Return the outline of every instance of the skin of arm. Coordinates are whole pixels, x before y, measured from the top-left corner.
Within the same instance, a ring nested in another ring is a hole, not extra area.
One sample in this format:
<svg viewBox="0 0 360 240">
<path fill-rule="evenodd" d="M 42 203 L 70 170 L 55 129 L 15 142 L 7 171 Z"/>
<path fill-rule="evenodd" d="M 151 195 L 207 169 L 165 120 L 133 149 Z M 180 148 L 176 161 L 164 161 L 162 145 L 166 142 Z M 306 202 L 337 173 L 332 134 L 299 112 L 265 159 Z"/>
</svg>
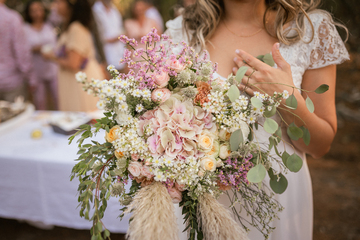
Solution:
<svg viewBox="0 0 360 240">
<path fill-rule="evenodd" d="M 66 69 L 73 71 L 80 71 L 80 68 L 84 58 L 78 53 L 76 51 L 70 50 L 68 52 L 67 50 L 66 58 L 57 58 L 53 53 L 49 54 L 42 54 L 44 58 L 55 62 L 56 63 L 60 66 Z"/>
<path fill-rule="evenodd" d="M 317 69 L 307 70 L 304 74 L 301 88 L 309 91 L 313 91 L 322 84 L 328 84 L 329 90 L 323 94 L 309 93 L 304 91 L 301 93 L 297 90 L 290 87 L 294 85 L 292 78 L 290 65 L 284 60 L 279 51 L 277 42 L 273 47 L 272 52 L 274 60 L 278 67 L 277 69 L 270 67 L 244 51 L 236 51 L 239 57 L 235 60 L 236 64 L 240 67 L 244 65 L 243 60 L 250 66 L 244 78 L 243 83 L 240 87 L 241 90 L 245 90 L 249 95 L 253 95 L 253 91 L 259 91 L 259 89 L 271 95 L 274 91 L 281 92 L 286 89 L 291 95 L 292 91 L 297 100 L 298 105 L 296 110 L 292 110 L 284 106 L 285 101 L 282 102 L 279 111 L 285 122 L 289 124 L 293 121 L 299 127 L 303 125 L 305 121 L 305 127 L 309 130 L 311 138 L 310 144 L 307 147 L 301 139 L 297 141 L 291 140 L 293 145 L 298 149 L 307 153 L 315 158 L 319 158 L 328 152 L 337 130 L 337 123 L 335 105 L 336 66 L 333 65 Z M 315 107 L 314 113 L 310 113 L 306 106 L 305 100 L 308 95 L 313 102 Z M 285 86 L 280 84 L 266 84 L 263 82 L 281 83 L 289 86 Z M 253 69 L 257 70 L 251 76 L 249 81 L 248 77 L 253 71 Z M 300 117 L 303 121 L 294 116 L 294 114 Z"/>
</svg>

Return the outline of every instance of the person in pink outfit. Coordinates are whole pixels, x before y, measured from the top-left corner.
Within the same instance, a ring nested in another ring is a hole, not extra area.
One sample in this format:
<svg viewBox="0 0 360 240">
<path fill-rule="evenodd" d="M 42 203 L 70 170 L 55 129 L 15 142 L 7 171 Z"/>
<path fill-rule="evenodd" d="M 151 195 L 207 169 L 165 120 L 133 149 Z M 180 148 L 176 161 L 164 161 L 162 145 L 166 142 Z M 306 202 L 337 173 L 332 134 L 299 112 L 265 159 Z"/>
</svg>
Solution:
<svg viewBox="0 0 360 240">
<path fill-rule="evenodd" d="M 36 81 L 32 71 L 32 61 L 30 48 L 26 40 L 23 27 L 22 17 L 16 12 L 5 6 L 5 0 L 0 0 L 0 75 L 0 100 L 10 101 L 10 102 L 14 101 L 17 96 L 26 96 L 25 85 L 25 81 L 28 81 L 32 91 L 35 89 Z"/>
<path fill-rule="evenodd" d="M 47 103 L 47 96 L 49 91 L 53 104 L 57 109 L 57 68 L 56 64 L 43 58 L 41 52 L 52 51 L 56 45 L 56 36 L 52 26 L 45 22 L 46 18 L 45 10 L 44 6 L 40 0 L 33 0 L 28 3 L 25 9 L 24 16 L 26 23 L 24 27 L 27 41 L 31 47 L 34 72 L 36 76 L 37 86 L 34 96 L 35 107 L 39 110 L 45 110 Z"/>
</svg>

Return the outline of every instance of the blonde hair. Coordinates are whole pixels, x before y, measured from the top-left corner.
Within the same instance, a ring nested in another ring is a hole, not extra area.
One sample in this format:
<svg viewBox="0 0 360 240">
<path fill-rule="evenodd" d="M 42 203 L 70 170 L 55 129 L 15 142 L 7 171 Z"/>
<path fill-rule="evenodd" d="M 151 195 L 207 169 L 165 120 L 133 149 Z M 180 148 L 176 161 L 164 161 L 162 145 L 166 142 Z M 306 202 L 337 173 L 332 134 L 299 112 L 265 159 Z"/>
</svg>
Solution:
<svg viewBox="0 0 360 240">
<path fill-rule="evenodd" d="M 272 36 L 277 38 L 281 42 L 287 45 L 294 43 L 302 39 L 305 29 L 305 17 L 310 24 L 312 29 L 312 36 L 309 42 L 311 42 L 314 36 L 314 27 L 309 17 L 308 13 L 315 10 L 327 15 L 331 22 L 338 26 L 343 27 L 347 33 L 347 29 L 342 24 L 334 23 L 330 14 L 326 11 L 317 9 L 321 0 L 266 0 L 266 5 L 267 7 L 263 19 L 263 23 L 267 32 Z M 224 13 L 224 5 L 223 0 L 197 0 L 195 4 L 186 8 L 183 14 L 183 21 L 184 27 L 190 41 L 190 46 L 199 46 L 203 49 L 205 49 L 205 44 L 211 37 L 218 25 Z M 273 10 L 276 14 L 274 21 L 274 25 L 270 26 L 266 21 L 268 14 Z M 283 26 L 290 21 L 294 21 L 296 27 L 291 29 L 283 30 Z M 296 30 L 295 34 L 288 35 L 290 30 Z"/>
</svg>

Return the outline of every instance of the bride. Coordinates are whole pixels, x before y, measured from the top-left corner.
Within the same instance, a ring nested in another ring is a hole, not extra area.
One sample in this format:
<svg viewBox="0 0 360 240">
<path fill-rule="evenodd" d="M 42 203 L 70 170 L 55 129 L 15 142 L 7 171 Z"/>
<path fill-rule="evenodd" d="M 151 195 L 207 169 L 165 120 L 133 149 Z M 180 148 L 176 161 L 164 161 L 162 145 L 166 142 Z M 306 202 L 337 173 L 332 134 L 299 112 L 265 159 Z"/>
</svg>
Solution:
<svg viewBox="0 0 360 240">
<path fill-rule="evenodd" d="M 293 91 L 291 87 L 279 84 L 264 84 L 264 82 L 280 83 L 312 91 L 322 84 L 327 84 L 330 88 L 325 94 L 307 93 L 295 90 L 294 94 L 298 103 L 297 110 L 290 110 L 300 117 L 305 123 L 311 134 L 311 142 L 307 147 L 302 140 L 296 141 L 291 140 L 286 136 L 282 137 L 292 145 L 286 144 L 280 151 L 285 149 L 290 154 L 296 152 L 303 160 L 303 168 L 297 173 L 287 173 L 288 189 L 282 195 L 276 195 L 276 199 L 280 202 L 284 209 L 273 222 L 271 226 L 276 228 L 268 239 L 275 240 L 312 240 L 313 220 L 313 206 L 311 180 L 306 160 L 306 153 L 316 158 L 323 156 L 329 150 L 337 129 L 337 123 L 335 107 L 335 95 L 336 65 L 350 58 L 347 51 L 336 29 L 330 14 L 316 8 L 319 4 L 320 0 L 197 0 L 195 4 L 185 9 L 183 15 L 167 23 L 168 29 L 166 33 L 176 42 L 185 41 L 199 50 L 206 49 L 209 53 L 211 61 L 219 63 L 217 74 L 219 81 L 231 73 L 236 73 L 237 69 L 245 64 L 250 66 L 240 88 L 250 95 L 257 90 L 252 84 L 257 83 L 256 87 L 260 88 L 271 96 L 274 91 L 280 92 L 284 90 Z M 277 67 L 272 68 L 254 57 L 255 56 L 271 52 Z M 282 110 L 280 114 L 285 121 L 290 123 L 294 121 L 299 126 L 303 125 L 302 121 L 295 117 L 287 111 Z M 265 131 L 260 129 L 256 133 L 258 142 L 266 142 L 269 136 Z M 312 99 L 315 106 L 315 112 L 311 113 L 307 110 L 305 99 L 307 95 Z M 262 234 L 255 229 L 250 228 L 249 239 L 263 239 Z M 218 200 L 226 206 L 230 206 L 228 200 L 224 197 Z M 179 213 L 180 222 L 182 217 Z"/>
</svg>

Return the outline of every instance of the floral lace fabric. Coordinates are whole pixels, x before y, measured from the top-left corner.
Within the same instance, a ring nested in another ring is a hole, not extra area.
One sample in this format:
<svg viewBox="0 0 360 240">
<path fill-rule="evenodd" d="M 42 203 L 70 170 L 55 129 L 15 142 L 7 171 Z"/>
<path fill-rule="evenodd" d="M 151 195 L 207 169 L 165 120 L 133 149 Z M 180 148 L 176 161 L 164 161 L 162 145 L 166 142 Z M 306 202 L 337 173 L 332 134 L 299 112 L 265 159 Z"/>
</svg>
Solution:
<svg viewBox="0 0 360 240">
<path fill-rule="evenodd" d="M 305 32 L 302 40 L 296 43 L 290 45 L 280 44 L 280 51 L 285 60 L 291 65 L 293 80 L 296 87 L 301 87 L 303 73 L 308 69 L 316 69 L 335 64 L 339 64 L 349 59 L 349 55 L 342 40 L 337 31 L 336 28 L 327 15 L 320 12 L 320 10 L 309 14 L 311 20 L 314 27 L 314 35 L 313 40 L 309 43 L 312 36 L 312 29 L 309 22 L 305 22 Z M 166 34 L 172 38 L 174 42 L 188 41 L 187 36 L 182 27 L 182 16 L 179 17 L 166 23 L 167 29 Z"/>
</svg>

